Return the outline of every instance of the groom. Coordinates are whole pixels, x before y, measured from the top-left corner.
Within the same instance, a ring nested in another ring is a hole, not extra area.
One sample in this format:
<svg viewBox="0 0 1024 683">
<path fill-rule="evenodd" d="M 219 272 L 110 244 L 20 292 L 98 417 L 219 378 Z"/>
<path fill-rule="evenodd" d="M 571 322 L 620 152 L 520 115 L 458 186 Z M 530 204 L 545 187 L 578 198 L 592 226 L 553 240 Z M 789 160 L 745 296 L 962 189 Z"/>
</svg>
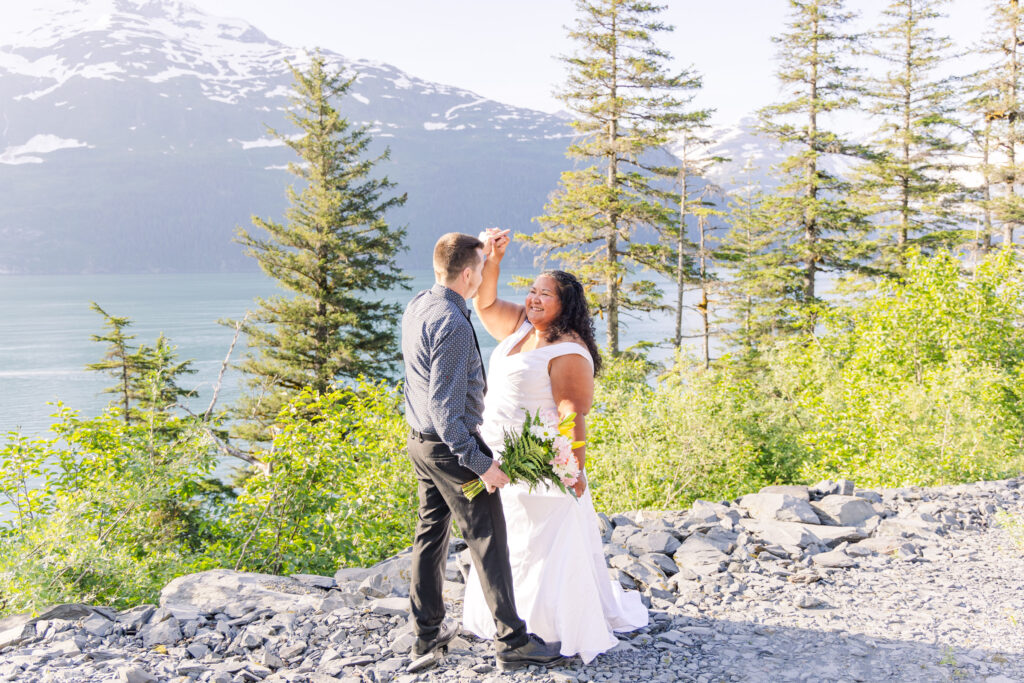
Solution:
<svg viewBox="0 0 1024 683">
<path fill-rule="evenodd" d="M 548 644 L 528 631 L 515 606 L 503 507 L 496 491 L 510 481 L 493 459 L 493 455 L 479 435 L 486 381 L 479 347 L 466 303 L 479 289 L 485 257 L 484 245 L 477 237 L 451 232 L 441 237 L 434 247 L 433 261 L 436 283 L 410 301 L 402 320 L 402 346 L 406 378 L 404 390 L 406 417 L 411 429 L 407 447 L 418 480 L 419 516 L 413 548 L 410 600 L 417 639 L 412 650 L 418 657 L 445 646 L 458 634 L 458 624 L 444 621 L 443 580 L 453 514 L 468 546 L 497 628 L 496 655 L 499 668 L 505 670 L 532 665 L 549 665 L 562 659 L 558 642 Z M 488 493 L 468 501 L 460 487 L 477 477 L 483 480 Z"/>
</svg>

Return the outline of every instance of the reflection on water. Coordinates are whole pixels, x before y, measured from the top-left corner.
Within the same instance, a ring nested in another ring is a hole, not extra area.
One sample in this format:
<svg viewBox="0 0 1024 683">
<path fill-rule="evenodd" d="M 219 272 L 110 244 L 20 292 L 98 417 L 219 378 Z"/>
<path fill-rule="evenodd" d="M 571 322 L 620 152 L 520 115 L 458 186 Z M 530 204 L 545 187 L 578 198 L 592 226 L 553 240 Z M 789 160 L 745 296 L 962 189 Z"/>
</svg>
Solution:
<svg viewBox="0 0 1024 683">
<path fill-rule="evenodd" d="M 17 276 L 0 277 L 0 433 L 15 430 L 31 435 L 45 434 L 56 408 L 46 403 L 59 401 L 88 415 L 99 413 L 111 397 L 101 392 L 113 382 L 101 373 L 85 371 L 85 364 L 101 359 L 104 345 L 91 341 L 91 335 L 102 333 L 101 317 L 89 308 L 93 300 L 112 315 L 129 317 L 134 323 L 128 332 L 137 336 L 133 343 L 152 343 L 162 331 L 178 349 L 180 359 L 194 359 L 196 374 L 184 378 L 182 385 L 200 391 L 194 407 L 205 409 L 234 331 L 216 322 L 223 318 L 241 318 L 253 305 L 254 298 L 278 293 L 274 283 L 262 274 L 212 274 Z M 642 340 L 659 341 L 671 336 L 672 314 L 626 318 L 622 330 L 623 348 Z M 404 304 L 415 292 L 430 286 L 434 276 L 427 270 L 409 273 L 413 278 L 411 291 L 390 292 L 382 298 Z M 239 373 L 228 370 L 219 399 L 221 406 L 229 405 L 239 395 Z M 516 275 L 531 275 L 533 270 L 503 272 L 499 296 L 518 301 L 524 296 L 505 284 Z M 485 360 L 496 344 L 478 324 L 478 334 Z M 696 319 L 689 321 L 690 333 L 696 329 Z M 235 359 L 245 350 L 240 342 Z M 667 358 L 668 350 L 656 354 Z"/>
</svg>

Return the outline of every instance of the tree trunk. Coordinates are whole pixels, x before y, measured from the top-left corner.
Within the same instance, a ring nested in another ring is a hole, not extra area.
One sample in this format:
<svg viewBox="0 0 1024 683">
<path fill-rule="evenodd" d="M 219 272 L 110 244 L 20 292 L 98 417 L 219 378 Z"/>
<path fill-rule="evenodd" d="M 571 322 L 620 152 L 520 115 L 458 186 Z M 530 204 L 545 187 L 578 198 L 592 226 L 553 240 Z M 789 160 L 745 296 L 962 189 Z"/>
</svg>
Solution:
<svg viewBox="0 0 1024 683">
<path fill-rule="evenodd" d="M 709 336 L 710 338 L 709 315 L 708 282 L 707 277 L 706 239 L 707 219 L 703 214 L 698 217 L 699 233 L 700 275 L 702 297 L 699 307 L 702 318 L 703 329 L 702 338 L 702 347 L 705 369 L 710 368 Z"/>
<path fill-rule="evenodd" d="M 685 281 L 684 274 L 684 250 L 687 209 L 687 142 L 684 134 L 683 147 L 683 157 L 680 169 L 680 182 L 681 186 L 680 199 L 680 214 L 679 233 L 677 243 L 677 287 L 674 347 L 681 350 L 684 288 Z"/>
<path fill-rule="evenodd" d="M 619 215 L 616 209 L 617 196 L 615 192 L 618 183 L 617 168 L 618 110 L 617 105 L 611 110 L 607 140 L 608 148 L 607 187 L 613 192 L 612 207 L 609 213 L 609 232 L 606 238 L 607 258 L 606 299 L 607 315 L 607 343 L 610 353 L 614 356 L 619 355 L 618 303 L 619 293 L 619 285 L 617 273 L 617 243 Z M 614 41 L 611 57 L 612 69 L 611 73 L 610 100 L 615 103 L 617 95 L 618 72 L 617 53 L 617 16 L 612 13 L 610 34 Z"/>
<path fill-rule="evenodd" d="M 819 40 L 819 17 L 816 12 L 813 23 L 812 53 L 814 57 L 809 78 L 810 91 L 807 141 L 811 154 L 808 159 L 806 171 L 806 194 L 808 202 L 804 212 L 804 238 L 806 251 L 805 266 L 803 287 L 805 300 L 812 301 L 815 297 L 815 286 L 817 267 L 817 246 L 818 232 L 814 206 L 817 194 L 817 160 L 816 155 L 818 62 Z"/>
</svg>

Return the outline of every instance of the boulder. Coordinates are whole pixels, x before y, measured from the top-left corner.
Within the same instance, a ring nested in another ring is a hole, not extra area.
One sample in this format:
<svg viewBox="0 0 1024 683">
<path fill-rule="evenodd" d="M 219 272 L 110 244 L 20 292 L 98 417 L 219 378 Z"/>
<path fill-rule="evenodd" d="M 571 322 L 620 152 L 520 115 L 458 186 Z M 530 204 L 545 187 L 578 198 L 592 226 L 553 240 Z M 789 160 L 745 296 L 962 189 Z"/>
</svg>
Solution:
<svg viewBox="0 0 1024 683">
<path fill-rule="evenodd" d="M 680 545 L 673 556 L 675 563 L 682 569 L 687 569 L 700 576 L 706 576 L 720 572 L 727 564 L 729 557 L 717 547 L 702 536 L 695 535 L 690 537 Z"/>
<path fill-rule="evenodd" d="M 624 567 L 619 569 L 636 582 L 635 583 L 642 589 L 647 588 L 655 588 L 667 590 L 667 583 L 665 574 L 659 569 L 653 566 L 634 560 Z"/>
<path fill-rule="evenodd" d="M 361 582 L 371 573 L 371 569 L 357 567 L 355 568 L 344 568 L 340 569 L 335 573 L 334 578 L 336 584 L 343 584 L 347 582 Z"/>
<path fill-rule="evenodd" d="M 737 545 L 738 533 L 734 531 L 727 529 L 720 525 L 716 525 L 707 530 L 702 536 L 704 540 L 717 548 L 722 552 L 726 554 L 731 554 L 735 549 Z"/>
<path fill-rule="evenodd" d="M 76 620 L 91 616 L 95 610 L 87 605 L 76 603 L 64 603 L 49 607 L 37 615 L 27 614 L 13 615 L 0 620 L 0 649 L 17 644 L 36 635 L 35 623 L 39 621 L 53 620 L 57 619 Z"/>
<path fill-rule="evenodd" d="M 628 538 L 626 544 L 631 553 L 638 556 L 650 553 L 662 553 L 668 555 L 672 554 L 679 546 L 680 542 L 674 535 L 664 531 L 654 531 L 635 534 Z"/>
<path fill-rule="evenodd" d="M 750 534 L 769 545 L 792 546 L 803 548 L 819 543 L 828 547 L 833 547 L 844 541 L 855 542 L 865 538 L 866 534 L 855 527 L 815 525 L 773 520 L 763 520 L 743 519 L 740 523 Z"/>
<path fill-rule="evenodd" d="M 122 626 L 126 632 L 132 633 L 136 632 L 146 624 L 156 609 L 154 605 L 142 604 L 119 614 L 116 619 Z"/>
<path fill-rule="evenodd" d="M 892 517 L 882 520 L 876 531 L 876 536 L 903 536 L 927 538 L 942 534 L 943 530 L 941 524 L 929 516 L 911 513 L 907 516 Z"/>
<path fill-rule="evenodd" d="M 777 493 L 759 493 L 743 496 L 740 500 L 739 505 L 746 510 L 753 519 L 773 520 L 819 524 L 820 520 L 806 499 L 798 498 L 787 494 Z"/>
<path fill-rule="evenodd" d="M 758 493 L 765 494 L 775 494 L 788 495 L 808 502 L 810 498 L 808 487 L 801 485 L 771 485 L 761 489 Z"/>
<path fill-rule="evenodd" d="M 640 528 L 631 524 L 624 524 L 620 525 L 617 525 L 612 532 L 610 539 L 610 543 L 620 545 L 626 545 L 627 541 L 633 536 L 640 533 Z"/>
<path fill-rule="evenodd" d="M 302 583 L 309 586 L 326 590 L 336 587 L 336 580 L 331 577 L 307 574 L 296 574 L 291 577 Z"/>
<path fill-rule="evenodd" d="M 193 610 L 205 613 L 224 613 L 249 612 L 260 609 L 268 609 L 274 612 L 300 612 L 312 611 L 319 608 L 324 599 L 322 590 L 310 587 L 292 578 L 220 569 L 177 577 L 161 590 L 160 606 L 168 610 Z"/>
<path fill-rule="evenodd" d="M 878 514 L 870 502 L 860 497 L 849 495 L 834 494 L 826 496 L 819 501 L 810 504 L 824 524 L 839 526 L 860 526 Z"/>
</svg>

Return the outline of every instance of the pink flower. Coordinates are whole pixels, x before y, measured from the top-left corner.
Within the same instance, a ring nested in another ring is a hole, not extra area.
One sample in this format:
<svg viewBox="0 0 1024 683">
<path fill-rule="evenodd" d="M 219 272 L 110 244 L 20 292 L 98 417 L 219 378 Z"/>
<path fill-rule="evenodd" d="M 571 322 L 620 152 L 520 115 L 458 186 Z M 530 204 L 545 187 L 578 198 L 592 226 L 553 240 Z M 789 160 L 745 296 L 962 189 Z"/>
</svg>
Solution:
<svg viewBox="0 0 1024 683">
<path fill-rule="evenodd" d="M 577 477 L 573 476 L 574 477 L 565 476 L 561 477 L 562 484 L 567 487 L 573 487 L 577 482 Z"/>
<path fill-rule="evenodd" d="M 539 411 L 539 417 L 543 424 L 557 431 L 558 423 L 559 425 L 560 418 L 556 410 L 548 408 L 549 409 L 543 409 Z"/>
</svg>

